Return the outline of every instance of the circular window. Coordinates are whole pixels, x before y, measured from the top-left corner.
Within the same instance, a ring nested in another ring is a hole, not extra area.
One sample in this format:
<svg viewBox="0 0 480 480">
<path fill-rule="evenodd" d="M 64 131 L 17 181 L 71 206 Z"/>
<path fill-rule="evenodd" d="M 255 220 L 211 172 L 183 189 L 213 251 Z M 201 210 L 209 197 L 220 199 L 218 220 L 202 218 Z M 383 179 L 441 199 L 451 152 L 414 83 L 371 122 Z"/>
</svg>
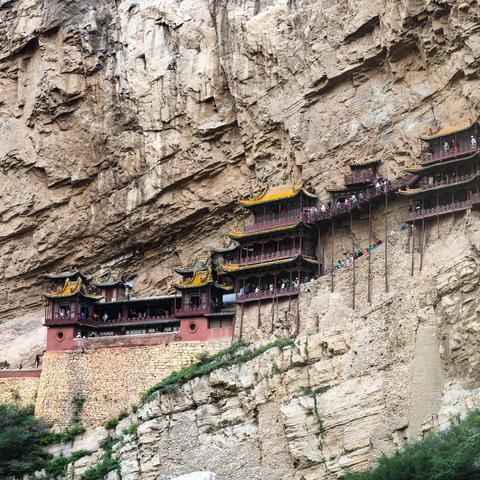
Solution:
<svg viewBox="0 0 480 480">
<path fill-rule="evenodd" d="M 64 339 L 64 333 L 62 331 L 58 331 L 56 337 L 57 335 L 57 340 L 59 341 L 63 341 Z"/>
<path fill-rule="evenodd" d="M 188 328 L 191 333 L 195 333 L 197 331 L 197 327 L 198 328 L 196 323 L 194 322 L 190 322 L 188 326 Z"/>
</svg>

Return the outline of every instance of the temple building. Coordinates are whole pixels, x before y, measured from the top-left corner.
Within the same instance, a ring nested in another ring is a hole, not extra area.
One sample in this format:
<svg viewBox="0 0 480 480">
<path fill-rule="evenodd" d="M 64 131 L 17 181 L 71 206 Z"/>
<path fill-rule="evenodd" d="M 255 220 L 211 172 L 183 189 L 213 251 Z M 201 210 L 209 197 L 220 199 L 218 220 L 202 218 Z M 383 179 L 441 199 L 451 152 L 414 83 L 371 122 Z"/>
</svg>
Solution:
<svg viewBox="0 0 480 480">
<path fill-rule="evenodd" d="M 176 273 L 182 276 L 182 280 L 173 284 L 174 288 L 181 293 L 180 305 L 175 312 L 175 317 L 180 320 L 180 333 L 184 339 L 192 338 L 204 340 L 231 336 L 233 331 L 234 304 L 228 301 L 228 293 L 233 290 L 227 282 L 220 283 L 209 258 L 208 262 L 194 260 L 190 266 L 173 269 Z"/>
<path fill-rule="evenodd" d="M 313 207 L 317 198 L 300 186 L 292 185 L 269 188 L 256 197 L 239 202 L 242 206 L 250 210 L 253 215 L 253 224 L 237 232 L 232 232 L 228 235 L 239 244 L 235 255 L 225 255 L 224 262 L 219 268 L 235 280 L 236 302 L 241 303 L 281 297 L 297 296 L 299 291 L 300 284 L 311 279 L 316 275 L 318 266 L 316 255 L 316 229 L 304 222 L 304 210 Z"/>
<path fill-rule="evenodd" d="M 479 140 L 478 124 L 475 123 L 454 128 L 441 130 L 434 135 L 419 137 L 423 145 L 419 163 L 405 170 L 417 177 L 414 183 L 407 188 L 398 192 L 410 199 L 409 209 L 406 220 L 410 222 L 432 218 L 464 211 L 477 205 L 480 184 L 479 169 L 480 165 L 477 145 Z"/>
<path fill-rule="evenodd" d="M 370 159 L 372 160 L 358 160 L 349 164 L 351 172 L 344 175 L 344 185 L 334 184 L 327 185 L 326 189 L 331 195 L 333 205 L 349 203 L 350 198 L 362 199 L 364 195 L 367 195 L 369 189 L 374 188 L 379 177 L 378 170 L 379 160 Z"/>
<path fill-rule="evenodd" d="M 75 281 L 80 277 L 84 283 L 88 283 L 89 279 L 88 275 L 84 273 L 77 270 L 68 270 L 63 272 L 55 273 L 50 273 L 45 275 L 45 277 L 48 281 L 48 286 L 49 290 L 53 292 L 60 291 L 64 286 L 66 280 Z"/>
</svg>

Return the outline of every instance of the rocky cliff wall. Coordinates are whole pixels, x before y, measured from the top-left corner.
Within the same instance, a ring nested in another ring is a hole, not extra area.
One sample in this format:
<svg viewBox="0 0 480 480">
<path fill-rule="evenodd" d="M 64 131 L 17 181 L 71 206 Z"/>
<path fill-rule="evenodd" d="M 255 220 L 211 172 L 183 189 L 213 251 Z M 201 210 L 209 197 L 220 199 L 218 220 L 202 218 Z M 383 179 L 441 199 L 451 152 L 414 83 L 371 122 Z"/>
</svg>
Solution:
<svg viewBox="0 0 480 480">
<path fill-rule="evenodd" d="M 138 293 L 167 290 L 172 266 L 223 242 L 225 230 L 243 220 L 235 204 L 238 197 L 261 189 L 267 182 L 304 181 L 322 196 L 325 183 L 340 179 L 348 161 L 359 157 L 382 158 L 384 174 L 395 175 L 419 150 L 414 136 L 429 129 L 475 119 L 479 111 L 479 9 L 477 1 L 389 0 L 251 0 L 241 1 L 212 0 L 112 1 L 5 0 L 0 2 L 0 101 L 0 284 L 2 295 L 0 318 L 10 323 L 0 333 L 5 342 L 5 356 L 18 361 L 11 342 L 40 350 L 43 340 L 39 328 L 41 311 L 26 333 L 21 317 L 36 312 L 42 287 L 39 275 L 72 264 L 91 272 L 113 267 L 132 275 Z"/>
</svg>

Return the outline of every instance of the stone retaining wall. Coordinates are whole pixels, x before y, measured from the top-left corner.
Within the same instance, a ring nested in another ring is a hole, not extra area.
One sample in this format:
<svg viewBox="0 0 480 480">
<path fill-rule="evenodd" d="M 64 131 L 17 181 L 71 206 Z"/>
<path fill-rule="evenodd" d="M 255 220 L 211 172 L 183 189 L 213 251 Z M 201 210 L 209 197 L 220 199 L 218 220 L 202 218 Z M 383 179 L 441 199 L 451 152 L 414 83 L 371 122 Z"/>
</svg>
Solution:
<svg viewBox="0 0 480 480">
<path fill-rule="evenodd" d="M 41 370 L 0 370 L 0 403 L 8 403 L 19 402 L 23 405 L 34 405 L 37 394 Z"/>
<path fill-rule="evenodd" d="M 229 343 L 225 341 L 213 341 L 209 342 L 181 342 L 159 345 L 151 345 L 89 349 L 61 352 L 46 352 L 43 359 L 43 366 L 36 406 L 36 414 L 60 428 L 66 427 L 73 422 L 73 399 L 80 394 L 86 398 L 80 417 L 82 423 L 86 426 L 94 426 L 101 425 L 124 410 L 129 410 L 132 404 L 138 401 L 139 395 L 171 372 L 188 364 L 201 352 L 213 352 L 225 347 Z"/>
</svg>

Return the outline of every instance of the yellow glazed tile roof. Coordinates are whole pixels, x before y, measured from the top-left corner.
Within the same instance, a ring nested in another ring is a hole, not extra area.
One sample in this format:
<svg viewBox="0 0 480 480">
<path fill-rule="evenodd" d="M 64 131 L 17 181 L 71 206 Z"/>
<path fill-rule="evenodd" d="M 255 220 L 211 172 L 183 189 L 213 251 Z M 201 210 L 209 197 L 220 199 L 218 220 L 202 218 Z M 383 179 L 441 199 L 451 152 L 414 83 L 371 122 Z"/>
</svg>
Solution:
<svg viewBox="0 0 480 480">
<path fill-rule="evenodd" d="M 221 268 L 227 272 L 232 272 L 246 270 L 254 268 L 258 268 L 266 266 L 271 266 L 288 263 L 292 262 L 296 257 L 288 257 L 290 258 L 279 260 L 274 260 L 266 262 L 250 265 L 238 265 L 234 264 L 230 265 L 223 265 Z"/>
<path fill-rule="evenodd" d="M 265 189 L 262 193 L 254 197 L 240 201 L 240 204 L 247 207 L 275 201 L 293 198 L 301 192 L 311 197 L 314 197 L 314 195 L 302 189 L 302 185 L 283 185 L 279 186 L 271 187 Z"/>
<path fill-rule="evenodd" d="M 192 288 L 197 288 L 209 285 L 212 281 L 211 269 L 209 267 L 208 271 L 199 271 L 195 272 L 192 278 L 184 282 L 173 283 L 173 287 L 181 289 Z"/>
<path fill-rule="evenodd" d="M 67 279 L 63 287 L 59 292 L 55 292 L 44 294 L 45 298 L 65 298 L 70 297 L 77 294 L 81 294 L 86 297 L 93 299 L 98 300 L 102 298 L 101 296 L 96 296 L 90 295 L 84 292 L 82 286 L 83 288 L 83 283 L 81 277 L 78 277 L 77 280 L 71 281 Z"/>
<path fill-rule="evenodd" d="M 452 134 L 463 131 L 470 128 L 474 126 L 476 122 L 471 123 L 467 122 L 455 126 L 447 127 L 442 129 L 433 134 L 425 134 L 418 137 L 423 140 L 429 140 L 433 139 Z"/>
<path fill-rule="evenodd" d="M 247 237 L 252 236 L 264 234 L 273 232 L 282 231 L 288 230 L 296 227 L 299 223 L 300 222 L 293 224 L 285 226 L 272 228 L 270 229 L 262 230 L 251 232 L 232 232 L 228 234 L 232 239 L 238 239 Z"/>
<path fill-rule="evenodd" d="M 298 255 L 290 257 L 280 260 L 275 260 L 259 263 L 247 265 L 240 265 L 236 264 L 228 265 L 224 265 L 221 267 L 224 271 L 229 272 L 234 272 L 258 268 L 290 263 L 300 257 L 310 263 L 317 263 L 317 261 L 301 255 Z"/>
</svg>

